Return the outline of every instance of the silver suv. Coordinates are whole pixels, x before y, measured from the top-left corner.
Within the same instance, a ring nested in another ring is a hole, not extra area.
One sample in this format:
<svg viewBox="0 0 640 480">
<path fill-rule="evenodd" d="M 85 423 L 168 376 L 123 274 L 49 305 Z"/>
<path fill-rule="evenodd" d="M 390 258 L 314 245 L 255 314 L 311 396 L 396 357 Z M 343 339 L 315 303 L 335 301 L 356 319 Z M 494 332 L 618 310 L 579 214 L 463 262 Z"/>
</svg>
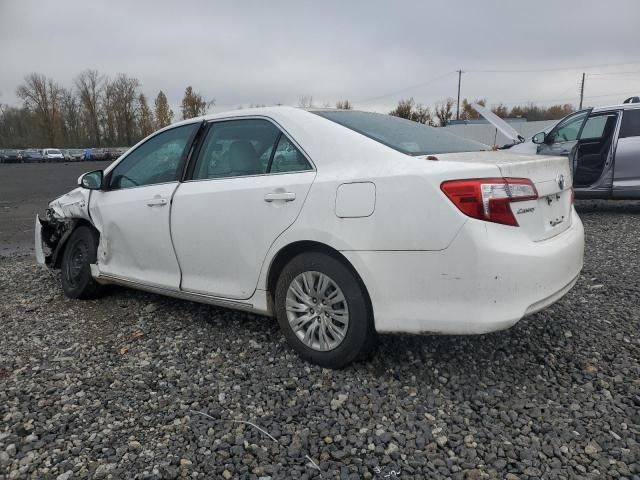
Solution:
<svg viewBox="0 0 640 480">
<path fill-rule="evenodd" d="M 640 199 L 640 98 L 633 97 L 626 100 L 624 104 L 586 109 L 568 115 L 546 130 L 535 135 L 528 142 L 510 125 L 483 106 L 474 104 L 475 109 L 514 143 L 503 147 L 515 153 L 536 153 L 540 155 L 555 155 L 568 156 L 572 167 L 574 190 L 577 198 L 620 199 Z"/>
<path fill-rule="evenodd" d="M 547 133 L 541 132 L 533 136 L 532 140 L 537 146 L 537 153 L 541 155 L 568 155 L 572 164 L 575 190 L 577 198 L 599 198 L 640 199 L 640 103 L 628 103 L 620 105 L 592 108 L 576 112 L 564 118 Z"/>
</svg>

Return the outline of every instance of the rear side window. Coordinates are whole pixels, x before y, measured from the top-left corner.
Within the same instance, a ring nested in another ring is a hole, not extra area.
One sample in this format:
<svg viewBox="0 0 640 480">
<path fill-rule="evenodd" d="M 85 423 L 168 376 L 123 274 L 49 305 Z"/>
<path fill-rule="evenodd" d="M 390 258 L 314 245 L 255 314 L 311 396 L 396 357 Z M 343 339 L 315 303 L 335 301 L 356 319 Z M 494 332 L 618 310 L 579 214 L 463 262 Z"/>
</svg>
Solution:
<svg viewBox="0 0 640 480">
<path fill-rule="evenodd" d="M 620 138 L 633 137 L 640 136 L 640 109 L 635 109 L 631 110 L 624 110 L 621 128 L 619 136 Z"/>
<path fill-rule="evenodd" d="M 590 139 L 601 139 L 605 134 L 609 134 L 613 131 L 618 116 L 614 113 L 612 114 L 589 117 L 585 123 L 581 136 L 581 140 Z"/>
<path fill-rule="evenodd" d="M 310 165 L 302 154 L 285 135 L 281 135 L 274 154 L 270 170 L 270 173 L 278 173 L 311 170 L 311 166 Z"/>
<path fill-rule="evenodd" d="M 269 121 L 261 119 L 242 119 L 217 122 L 211 124 L 201 148 L 194 170 L 193 179 L 198 180 L 247 176 L 310 170 L 311 166 L 302 154 L 274 124 Z"/>
</svg>

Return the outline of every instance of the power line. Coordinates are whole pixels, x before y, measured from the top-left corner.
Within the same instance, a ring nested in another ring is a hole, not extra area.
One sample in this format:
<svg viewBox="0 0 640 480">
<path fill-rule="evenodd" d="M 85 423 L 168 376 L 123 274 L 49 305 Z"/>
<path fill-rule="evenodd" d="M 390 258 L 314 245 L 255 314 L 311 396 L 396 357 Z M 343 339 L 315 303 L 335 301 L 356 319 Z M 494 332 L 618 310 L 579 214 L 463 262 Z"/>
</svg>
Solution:
<svg viewBox="0 0 640 480">
<path fill-rule="evenodd" d="M 609 72 L 593 73 L 589 73 L 589 76 L 607 76 L 626 75 L 630 75 L 639 74 L 640 70 L 634 70 L 636 71 L 616 72 Z"/>
<path fill-rule="evenodd" d="M 417 88 L 425 86 L 455 73 L 451 71 L 444 74 L 430 79 L 424 82 L 406 87 L 399 90 L 382 95 L 377 96 L 373 97 L 369 97 L 358 101 L 353 101 L 354 104 L 359 103 L 357 104 L 369 103 L 369 102 L 385 98 Z"/>
<path fill-rule="evenodd" d="M 566 98 L 544 99 L 531 99 L 516 101 L 504 102 L 500 102 L 493 105 L 503 105 L 507 106 L 518 105 L 525 105 L 529 103 L 549 103 L 554 102 L 571 101 L 576 97 L 564 97 Z M 638 92 L 619 92 L 615 93 L 600 95 L 585 95 L 584 98 L 587 99 L 596 98 L 617 97 L 627 95 L 631 95 Z"/>
<path fill-rule="evenodd" d="M 626 65 L 635 65 L 640 64 L 640 62 L 627 62 L 623 63 L 617 63 L 594 65 L 586 65 L 566 67 L 561 67 L 537 69 L 508 70 L 497 69 L 495 70 L 466 70 L 467 73 L 532 73 L 545 72 L 558 71 L 579 70 L 595 68 L 602 68 Z"/>
<path fill-rule="evenodd" d="M 640 62 L 623 62 L 621 63 L 615 63 L 591 65 L 586 65 L 566 67 L 545 68 L 541 69 L 507 70 L 465 70 L 464 73 L 534 73 L 560 71 L 583 70 L 587 70 L 593 68 L 603 68 L 628 65 L 640 65 Z M 386 98 L 418 88 L 426 86 L 453 74 L 458 74 L 458 87 L 460 88 L 462 69 L 454 71 L 449 71 L 443 74 L 429 79 L 424 82 L 405 87 L 395 91 L 380 95 L 353 101 L 354 104 L 366 104 L 378 100 Z M 603 75 L 629 74 L 636 73 L 640 73 L 640 69 L 639 71 L 587 73 L 586 76 Z M 550 100 L 551 101 L 563 101 L 568 99 Z M 587 98 L 593 98 L 593 96 L 584 96 Z"/>
</svg>

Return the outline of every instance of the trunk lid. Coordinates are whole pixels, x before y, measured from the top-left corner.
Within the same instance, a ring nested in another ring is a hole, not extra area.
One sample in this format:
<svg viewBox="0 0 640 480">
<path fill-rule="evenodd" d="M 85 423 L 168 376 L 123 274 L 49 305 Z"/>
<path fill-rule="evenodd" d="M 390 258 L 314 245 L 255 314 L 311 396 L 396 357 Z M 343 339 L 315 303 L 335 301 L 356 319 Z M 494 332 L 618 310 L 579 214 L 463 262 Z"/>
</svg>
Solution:
<svg viewBox="0 0 640 480">
<path fill-rule="evenodd" d="M 513 153 L 506 151 L 485 151 L 445 154 L 437 155 L 438 160 L 474 164 L 487 164 L 497 166 L 502 177 L 509 178 L 525 178 L 532 181 L 538 193 L 538 199 L 511 203 L 511 208 L 520 228 L 534 241 L 541 241 L 552 237 L 566 230 L 571 224 L 572 192 L 572 178 L 569 162 L 567 157 L 528 155 Z"/>
</svg>

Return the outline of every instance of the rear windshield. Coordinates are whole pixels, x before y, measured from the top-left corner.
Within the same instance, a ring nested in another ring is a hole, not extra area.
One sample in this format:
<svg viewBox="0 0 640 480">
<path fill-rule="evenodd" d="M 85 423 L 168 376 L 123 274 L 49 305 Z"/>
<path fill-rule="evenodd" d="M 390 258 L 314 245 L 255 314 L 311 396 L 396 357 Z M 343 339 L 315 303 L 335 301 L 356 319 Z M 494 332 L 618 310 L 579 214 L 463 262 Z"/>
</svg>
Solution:
<svg viewBox="0 0 640 480">
<path fill-rule="evenodd" d="M 393 116 L 369 112 L 351 111 L 312 111 L 316 114 L 335 122 L 403 153 L 411 155 L 418 155 L 461 152 L 489 150 L 488 146 L 478 142 L 462 138 L 448 132 L 441 128 L 430 127 L 413 121 Z"/>
</svg>

